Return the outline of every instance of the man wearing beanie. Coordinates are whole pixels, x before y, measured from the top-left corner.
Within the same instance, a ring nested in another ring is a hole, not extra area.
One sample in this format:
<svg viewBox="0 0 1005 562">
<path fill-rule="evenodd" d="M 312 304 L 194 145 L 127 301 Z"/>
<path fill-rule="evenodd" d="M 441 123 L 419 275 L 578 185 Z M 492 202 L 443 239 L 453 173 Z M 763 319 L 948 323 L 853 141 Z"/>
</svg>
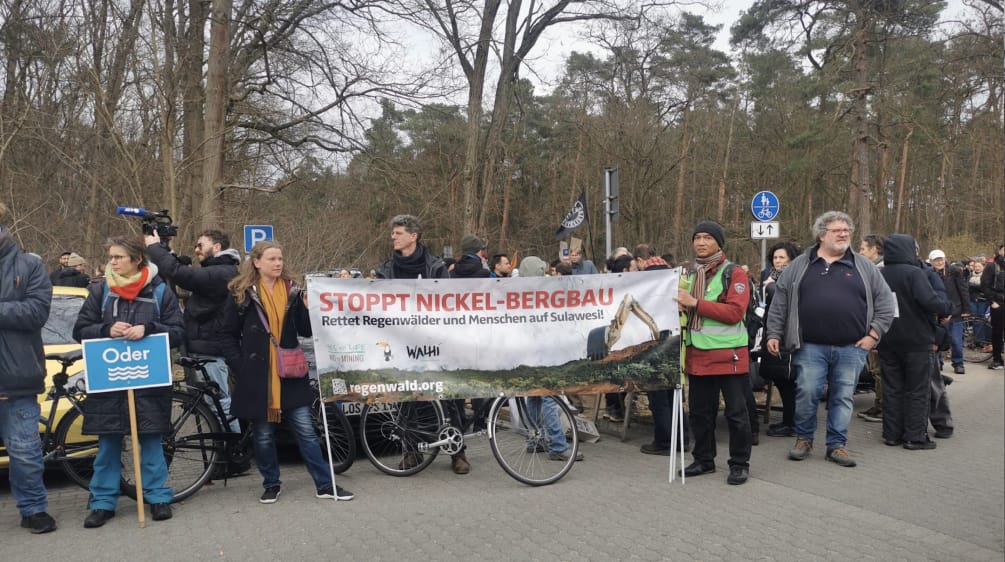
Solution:
<svg viewBox="0 0 1005 562">
<path fill-rule="evenodd" d="M 828 390 L 828 402 L 826 436 L 826 459 L 844 467 L 853 467 L 857 463 L 849 456 L 846 445 L 856 383 L 869 353 L 889 329 L 894 319 L 895 301 L 885 280 L 872 260 L 851 251 L 850 243 L 854 228 L 851 218 L 843 212 L 829 211 L 816 218 L 812 230 L 816 243 L 784 269 L 776 283 L 775 295 L 768 313 L 765 339 L 768 352 L 777 356 L 782 348 L 792 353 L 791 364 L 797 375 L 795 418 L 796 441 L 789 453 L 790 460 L 802 460 L 810 456 L 817 424 L 817 408 L 826 383 Z"/>
<path fill-rule="evenodd" d="M 43 479 L 42 446 L 38 430 L 38 422 L 41 411 L 36 395 L 45 391 L 45 362 L 41 330 L 49 315 L 52 296 L 52 285 L 41 260 L 25 253 L 19 248 L 14 238 L 3 226 L 7 212 L 7 207 L 0 202 L 0 342 L 0 414 L 0 437 L 8 446 L 10 488 L 21 516 L 20 525 L 36 535 L 56 530 L 56 523 L 47 513 L 47 492 Z"/>
<path fill-rule="evenodd" d="M 689 378 L 689 418 L 694 441 L 692 453 L 694 460 L 685 470 L 685 475 L 690 477 L 715 472 L 716 445 L 714 432 L 720 392 L 725 400 L 725 415 L 729 429 L 730 472 L 726 482 L 736 486 L 748 480 L 752 438 L 745 396 L 747 382 L 744 377 L 749 371 L 748 340 L 743 320 L 749 300 L 749 284 L 747 275 L 740 267 L 733 267 L 728 287 L 724 280 L 724 273 L 728 262 L 723 252 L 725 234 L 721 225 L 712 221 L 703 221 L 695 228 L 692 240 L 695 256 L 694 270 L 685 278 L 691 289 L 679 288 L 676 300 L 687 316 L 685 334 L 685 371 Z"/>
<path fill-rule="evenodd" d="M 484 259 L 485 259 L 484 251 L 486 244 L 483 240 L 473 235 L 466 235 L 461 242 L 461 250 L 462 254 L 455 264 L 450 276 L 453 278 L 489 278 L 491 273 L 485 265 Z"/>
<path fill-rule="evenodd" d="M 87 261 L 77 253 L 71 252 L 66 259 L 66 265 L 59 270 L 54 272 L 50 276 L 50 281 L 53 286 L 66 286 L 86 288 L 90 282 L 90 278 L 87 274 Z"/>
</svg>

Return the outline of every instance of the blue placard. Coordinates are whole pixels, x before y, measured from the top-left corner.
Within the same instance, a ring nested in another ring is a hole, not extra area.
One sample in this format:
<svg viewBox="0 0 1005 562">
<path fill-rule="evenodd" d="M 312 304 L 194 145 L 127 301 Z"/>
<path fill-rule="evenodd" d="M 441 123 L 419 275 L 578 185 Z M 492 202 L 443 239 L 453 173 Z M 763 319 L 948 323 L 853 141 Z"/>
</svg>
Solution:
<svg viewBox="0 0 1005 562">
<path fill-rule="evenodd" d="M 82 345 L 85 373 L 86 389 L 87 393 L 97 393 L 131 389 L 165 386 L 172 385 L 171 360 L 169 345 L 169 338 L 167 334 L 154 334 L 132 342 L 121 338 L 110 338 L 83 340 Z"/>
<path fill-rule="evenodd" d="M 273 225 L 245 225 L 244 230 L 245 252 L 246 254 L 250 253 L 253 247 L 258 243 L 264 241 L 269 241 L 273 240 Z"/>
<path fill-rule="evenodd" d="M 779 209 L 779 201 L 777 196 L 773 193 L 769 191 L 759 191 L 753 198 L 751 202 L 751 210 L 753 215 L 756 220 L 764 222 L 771 221 L 778 215 Z"/>
</svg>

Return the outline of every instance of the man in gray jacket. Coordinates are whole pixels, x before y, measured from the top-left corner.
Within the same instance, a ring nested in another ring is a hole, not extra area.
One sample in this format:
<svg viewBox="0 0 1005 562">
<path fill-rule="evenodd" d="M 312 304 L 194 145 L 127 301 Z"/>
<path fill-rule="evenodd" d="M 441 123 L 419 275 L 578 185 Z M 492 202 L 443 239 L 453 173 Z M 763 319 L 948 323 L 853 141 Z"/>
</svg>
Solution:
<svg viewBox="0 0 1005 562">
<path fill-rule="evenodd" d="M 869 352 L 890 328 L 894 317 L 894 298 L 878 269 L 869 259 L 851 251 L 850 242 L 854 229 L 852 219 L 843 212 L 829 211 L 818 217 L 813 224 L 813 236 L 817 242 L 785 269 L 777 281 L 774 299 L 768 315 L 766 331 L 767 351 L 777 355 L 782 348 L 792 353 L 792 365 L 797 377 L 795 420 L 796 442 L 789 454 L 791 460 L 803 460 L 810 455 L 817 424 L 817 407 L 826 382 L 828 388 L 827 445 L 826 459 L 846 467 L 856 466 L 846 450 L 847 430 L 852 415 L 854 390 Z"/>
<path fill-rule="evenodd" d="M 40 412 L 37 395 L 45 390 L 45 362 L 41 330 L 48 317 L 52 298 L 52 285 L 41 260 L 22 251 L 5 227 L 7 208 L 0 202 L 0 344 L 0 434 L 6 446 L 10 464 L 9 475 L 11 490 L 22 518 L 21 526 L 36 534 L 56 530 L 56 523 L 47 512 L 47 492 L 43 480 L 42 448 L 38 431 Z"/>
</svg>

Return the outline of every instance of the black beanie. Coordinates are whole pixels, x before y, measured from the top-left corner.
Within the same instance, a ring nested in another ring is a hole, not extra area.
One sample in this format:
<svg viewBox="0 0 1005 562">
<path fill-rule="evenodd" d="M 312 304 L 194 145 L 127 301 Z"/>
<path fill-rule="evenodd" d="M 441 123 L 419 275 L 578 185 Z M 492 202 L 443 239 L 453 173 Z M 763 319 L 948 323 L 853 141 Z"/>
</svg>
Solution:
<svg viewBox="0 0 1005 562">
<path fill-rule="evenodd" d="M 721 249 L 725 247 L 725 236 L 723 227 L 717 222 L 709 220 L 706 220 L 701 222 L 695 227 L 692 239 L 699 233 L 705 233 L 711 235 L 717 242 L 720 248 Z"/>
</svg>

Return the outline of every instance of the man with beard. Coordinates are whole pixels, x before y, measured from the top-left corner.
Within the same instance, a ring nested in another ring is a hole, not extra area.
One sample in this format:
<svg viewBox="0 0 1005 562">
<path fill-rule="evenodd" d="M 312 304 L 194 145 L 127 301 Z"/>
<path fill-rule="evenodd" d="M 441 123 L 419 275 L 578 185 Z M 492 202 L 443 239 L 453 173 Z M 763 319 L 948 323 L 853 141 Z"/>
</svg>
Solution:
<svg viewBox="0 0 1005 562">
<path fill-rule="evenodd" d="M 776 283 L 776 292 L 767 318 L 766 339 L 768 352 L 776 356 L 782 348 L 792 353 L 792 367 L 796 370 L 797 384 L 795 419 L 796 442 L 789 454 L 790 460 L 803 460 L 810 455 L 817 424 L 817 409 L 826 382 L 828 389 L 828 404 L 826 442 L 826 459 L 846 468 L 857 465 L 846 450 L 847 432 L 852 412 L 854 390 L 868 354 L 890 328 L 894 317 L 894 299 L 878 268 L 867 258 L 850 250 L 850 243 L 854 228 L 851 218 L 843 212 L 829 211 L 816 218 L 812 230 L 816 243 L 784 270 Z"/>
</svg>

